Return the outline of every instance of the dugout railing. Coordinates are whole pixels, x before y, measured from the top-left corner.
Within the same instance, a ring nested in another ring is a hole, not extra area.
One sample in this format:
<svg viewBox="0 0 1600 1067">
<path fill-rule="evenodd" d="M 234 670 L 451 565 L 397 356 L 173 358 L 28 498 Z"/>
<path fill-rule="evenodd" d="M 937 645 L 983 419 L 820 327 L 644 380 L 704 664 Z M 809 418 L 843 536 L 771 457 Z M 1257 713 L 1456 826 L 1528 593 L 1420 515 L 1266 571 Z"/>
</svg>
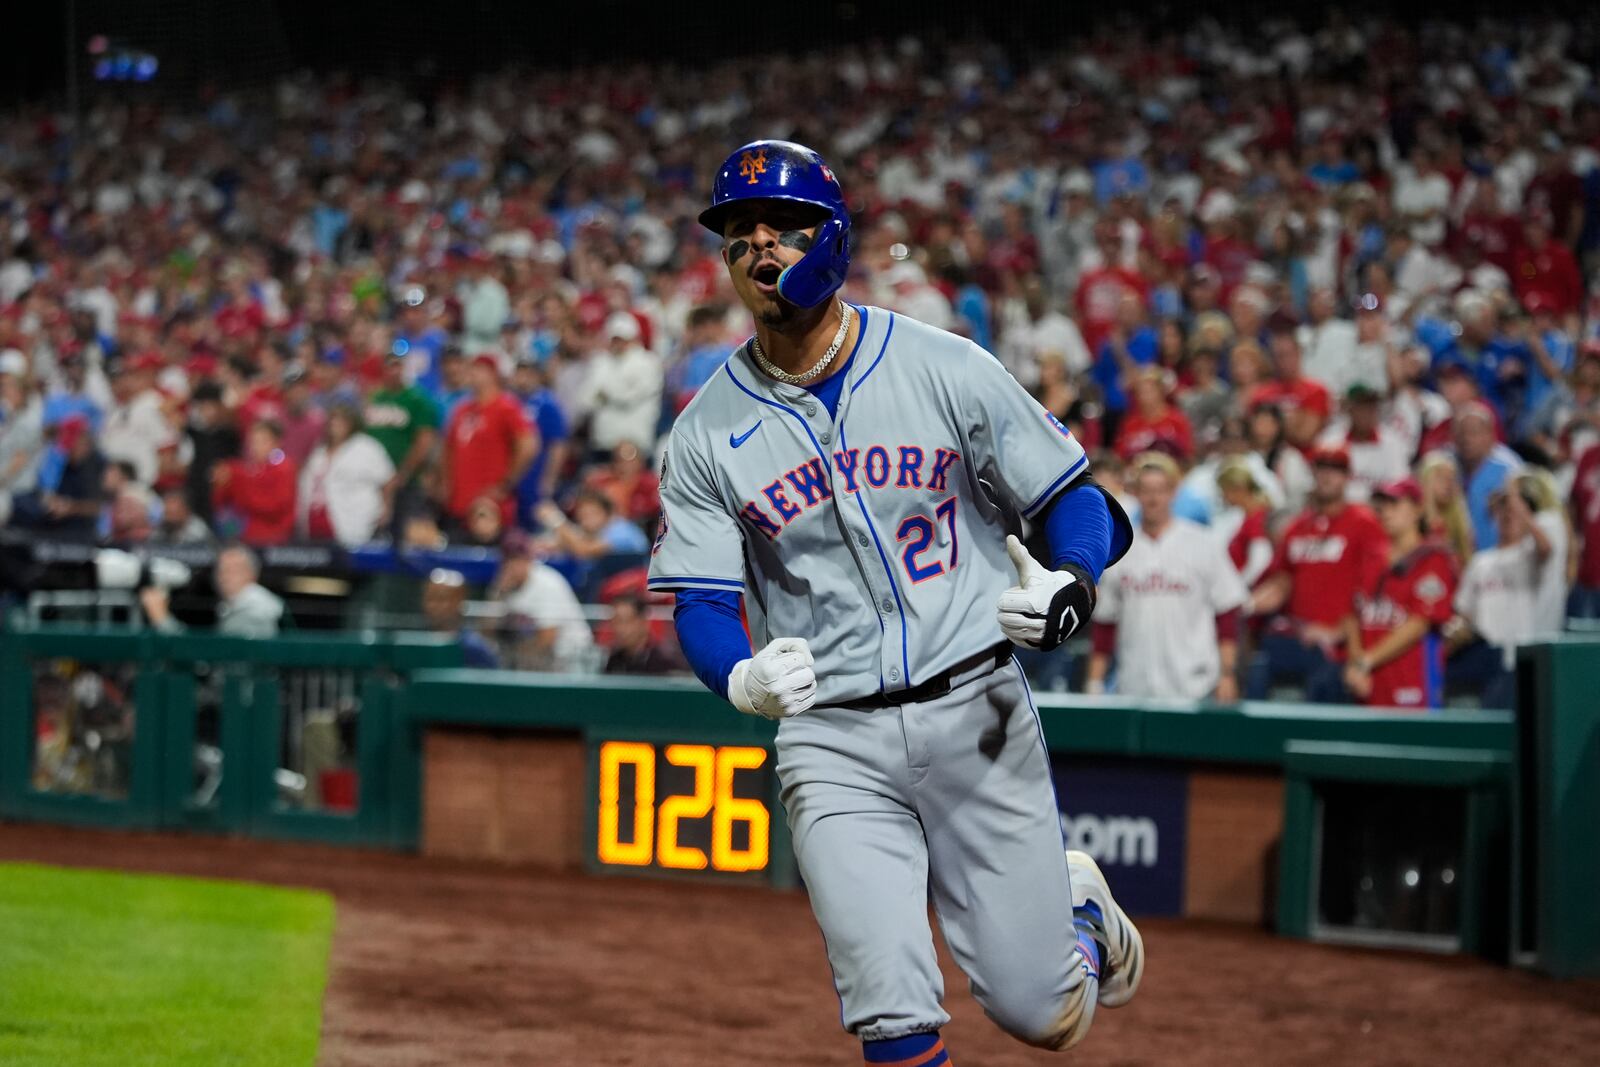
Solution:
<svg viewBox="0 0 1600 1067">
<path fill-rule="evenodd" d="M 692 680 L 562 676 L 460 669 L 460 648 L 433 635 L 305 633 L 265 642 L 203 634 L 110 633 L 44 627 L 0 634 L 0 817 L 109 827 L 183 829 L 473 856 L 460 831 L 493 822 L 498 838 L 560 837 L 552 856 L 593 871 L 674 875 L 627 835 L 667 806 L 617 798 L 645 773 L 678 774 L 671 751 L 718 760 L 734 751 L 772 755 L 773 723 L 734 714 Z M 1600 639 L 1571 638 L 1524 650 L 1519 667 L 1519 713 L 1451 710 L 1420 714 L 1345 707 L 1252 703 L 1228 707 L 1042 694 L 1038 700 L 1042 734 L 1055 764 L 1065 832 L 1139 889 L 1138 911 L 1264 922 L 1291 936 L 1351 936 L 1325 914 L 1329 871 L 1318 850 L 1352 811 L 1342 798 L 1361 797 L 1379 813 L 1360 816 L 1382 828 L 1389 820 L 1375 791 L 1401 805 L 1448 795 L 1461 820 L 1436 834 L 1460 845 L 1448 868 L 1458 887 L 1447 893 L 1458 947 L 1570 974 L 1600 971 L 1600 936 L 1589 904 L 1600 892 L 1600 854 L 1591 846 L 1600 804 Z M 771 826 L 770 853 L 757 872 L 770 884 L 795 884 L 771 759 L 758 758 L 760 784 L 729 803 L 762 806 Z M 636 872 L 596 854 L 596 840 L 610 832 L 613 848 L 643 856 Z M 470 758 L 457 766 L 437 759 L 441 737 Z M 1357 923 L 1355 939 L 1382 943 L 1382 933 Z M 493 811 L 494 795 L 513 795 L 509 809 Z M 737 860 L 745 837 L 729 843 L 720 846 Z M 673 856 L 697 854 L 685 836 Z M 692 795 L 673 810 L 695 811 Z"/>
</svg>

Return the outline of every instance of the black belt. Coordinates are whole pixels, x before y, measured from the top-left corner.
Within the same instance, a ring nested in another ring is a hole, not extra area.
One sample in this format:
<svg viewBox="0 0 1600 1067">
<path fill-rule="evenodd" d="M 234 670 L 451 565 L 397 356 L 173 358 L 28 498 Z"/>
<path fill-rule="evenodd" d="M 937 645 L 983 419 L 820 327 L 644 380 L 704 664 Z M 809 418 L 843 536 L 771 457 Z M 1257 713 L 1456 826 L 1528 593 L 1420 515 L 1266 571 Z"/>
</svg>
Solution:
<svg viewBox="0 0 1600 1067">
<path fill-rule="evenodd" d="M 967 681 L 974 681 L 1000 668 L 1010 659 L 1013 650 L 1010 642 L 1004 642 L 962 660 L 940 673 L 915 686 L 898 691 L 874 694 L 835 705 L 846 708 L 862 710 L 879 709 L 926 701 L 948 694 L 952 689 L 953 679 L 988 663 L 989 670 Z"/>
</svg>

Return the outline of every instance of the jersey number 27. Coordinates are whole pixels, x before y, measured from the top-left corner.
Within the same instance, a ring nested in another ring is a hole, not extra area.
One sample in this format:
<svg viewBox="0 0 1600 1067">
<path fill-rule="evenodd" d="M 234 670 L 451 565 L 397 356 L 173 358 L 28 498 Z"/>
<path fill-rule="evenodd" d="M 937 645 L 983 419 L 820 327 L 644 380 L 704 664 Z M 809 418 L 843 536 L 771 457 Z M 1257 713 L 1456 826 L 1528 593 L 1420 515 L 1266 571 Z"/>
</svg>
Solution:
<svg viewBox="0 0 1600 1067">
<path fill-rule="evenodd" d="M 896 536 L 897 542 L 903 544 L 902 559 L 905 569 L 913 584 L 936 577 L 956 567 L 958 560 L 958 542 L 955 516 L 957 499 L 954 495 L 937 505 L 932 518 L 924 515 L 916 515 L 906 518 L 899 526 Z M 938 559 L 923 563 L 918 558 L 933 545 L 938 520 L 946 523 L 949 530 L 949 552 L 948 563 Z"/>
</svg>

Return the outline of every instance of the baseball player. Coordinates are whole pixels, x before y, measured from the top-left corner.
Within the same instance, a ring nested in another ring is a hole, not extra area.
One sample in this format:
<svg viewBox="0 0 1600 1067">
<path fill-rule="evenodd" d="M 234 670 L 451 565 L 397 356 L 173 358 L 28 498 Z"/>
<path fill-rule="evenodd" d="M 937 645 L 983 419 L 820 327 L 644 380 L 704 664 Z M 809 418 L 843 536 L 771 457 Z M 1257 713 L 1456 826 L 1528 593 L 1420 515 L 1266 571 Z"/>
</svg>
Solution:
<svg viewBox="0 0 1600 1067">
<path fill-rule="evenodd" d="M 984 349 L 913 319 L 838 298 L 850 259 L 850 220 L 837 178 L 815 151 L 786 141 L 757 141 L 734 152 L 719 170 L 703 224 L 719 235 L 732 285 L 755 319 L 756 331 L 679 415 L 662 461 L 663 517 L 650 568 L 650 588 L 676 591 L 680 643 L 700 679 L 741 711 L 779 720 L 777 769 L 798 863 L 827 946 L 844 1027 L 862 1041 L 866 1062 L 934 1067 L 951 1062 L 940 1039 L 943 988 L 925 908 L 931 896 L 948 945 L 990 1018 L 1025 1043 L 1064 1050 L 1085 1036 L 1097 1004 L 1125 1005 L 1142 978 L 1143 944 L 1088 855 L 1063 852 L 1048 756 L 1012 642 L 1051 650 L 1089 621 L 1100 572 L 1125 551 L 1132 535 L 1124 512 L 1091 480 L 1082 448 Z M 1024 517 L 1044 525 L 1053 555 L 1048 567 L 1033 559 L 1015 536 Z M 757 651 L 741 628 L 741 595 Z"/>
</svg>

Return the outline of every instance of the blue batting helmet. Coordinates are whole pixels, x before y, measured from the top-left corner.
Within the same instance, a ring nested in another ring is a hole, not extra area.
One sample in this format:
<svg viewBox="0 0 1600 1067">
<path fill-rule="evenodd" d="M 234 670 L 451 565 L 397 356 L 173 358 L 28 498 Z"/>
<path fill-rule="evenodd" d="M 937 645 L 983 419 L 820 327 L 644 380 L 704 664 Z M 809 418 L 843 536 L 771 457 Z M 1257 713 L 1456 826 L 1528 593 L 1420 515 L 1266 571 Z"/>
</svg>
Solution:
<svg viewBox="0 0 1600 1067">
<path fill-rule="evenodd" d="M 850 260 L 850 219 L 837 178 L 816 151 L 790 141 L 766 140 L 749 143 L 732 153 L 718 171 L 713 186 L 711 206 L 699 215 L 700 223 L 722 236 L 728 210 L 741 201 L 755 199 L 778 199 L 813 205 L 828 214 L 804 257 L 784 270 L 777 283 L 781 297 L 801 307 L 816 306 L 840 288 L 845 278 Z"/>
</svg>

